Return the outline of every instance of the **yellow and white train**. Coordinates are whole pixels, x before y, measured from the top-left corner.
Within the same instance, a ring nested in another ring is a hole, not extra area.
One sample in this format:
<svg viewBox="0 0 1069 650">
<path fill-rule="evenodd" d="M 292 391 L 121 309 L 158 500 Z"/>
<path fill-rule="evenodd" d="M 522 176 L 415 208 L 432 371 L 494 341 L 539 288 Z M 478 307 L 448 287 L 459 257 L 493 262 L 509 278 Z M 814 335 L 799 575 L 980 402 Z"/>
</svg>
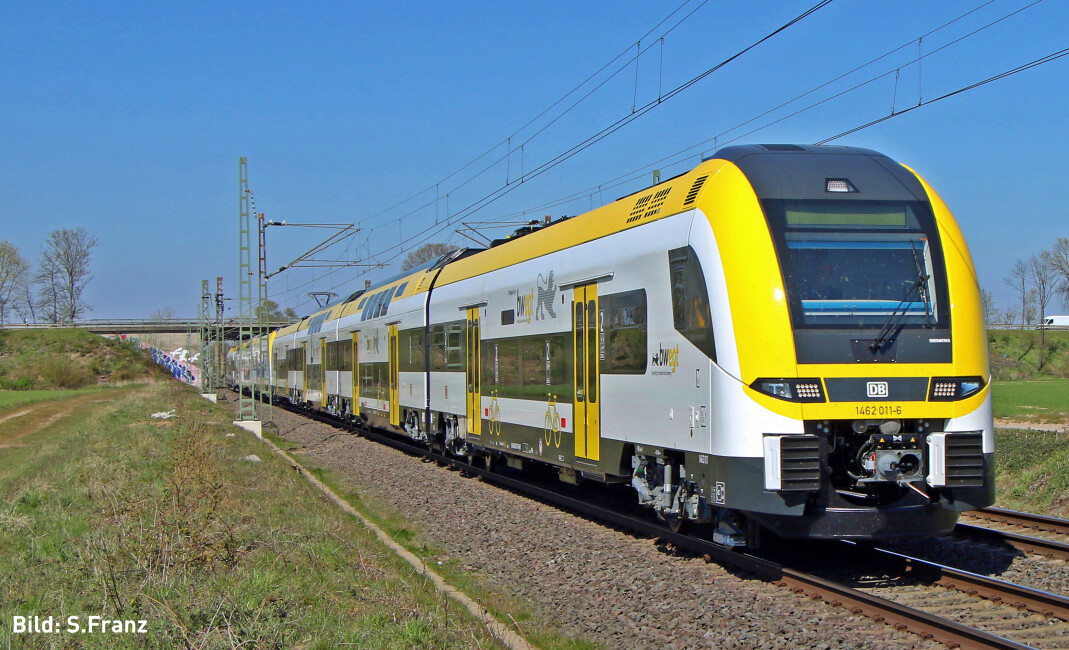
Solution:
<svg viewBox="0 0 1069 650">
<path fill-rule="evenodd" d="M 871 150 L 830 146 L 752 145 L 725 148 L 690 171 L 580 216 L 528 228 L 486 250 L 462 250 L 353 296 L 269 336 L 270 363 L 255 358 L 255 343 L 231 352 L 231 370 L 273 385 L 276 397 L 359 423 L 401 433 L 461 456 L 556 466 L 562 480 L 627 484 L 668 523 L 713 522 L 719 542 L 743 546 L 761 527 L 791 537 L 868 539 L 948 532 L 961 511 L 987 506 L 994 498 L 993 429 L 986 343 L 976 272 L 958 225 L 940 197 L 913 171 Z"/>
</svg>

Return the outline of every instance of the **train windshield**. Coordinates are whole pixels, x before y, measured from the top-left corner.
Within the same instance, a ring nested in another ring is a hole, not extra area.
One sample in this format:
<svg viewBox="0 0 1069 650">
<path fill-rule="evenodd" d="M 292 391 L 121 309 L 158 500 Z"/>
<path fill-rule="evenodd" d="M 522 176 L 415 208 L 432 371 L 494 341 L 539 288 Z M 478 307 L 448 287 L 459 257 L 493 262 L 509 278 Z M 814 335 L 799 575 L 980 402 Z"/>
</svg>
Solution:
<svg viewBox="0 0 1069 650">
<path fill-rule="evenodd" d="M 940 245 L 929 208 L 922 203 L 851 201 L 766 201 L 765 210 L 776 244 L 794 327 L 824 327 L 881 328 L 891 320 L 904 326 L 947 327 L 946 288 Z"/>
</svg>

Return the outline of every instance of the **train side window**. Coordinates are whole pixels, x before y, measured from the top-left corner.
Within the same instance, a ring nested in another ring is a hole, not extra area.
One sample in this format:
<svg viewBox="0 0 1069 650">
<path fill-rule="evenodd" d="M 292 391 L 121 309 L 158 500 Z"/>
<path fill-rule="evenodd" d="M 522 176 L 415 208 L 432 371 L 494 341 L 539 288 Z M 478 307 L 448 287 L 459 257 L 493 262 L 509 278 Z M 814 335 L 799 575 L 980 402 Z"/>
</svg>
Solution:
<svg viewBox="0 0 1069 650">
<path fill-rule="evenodd" d="M 448 326 L 445 333 L 445 365 L 447 370 L 463 370 L 465 359 L 465 349 L 464 340 L 463 323 L 453 323 Z"/>
<path fill-rule="evenodd" d="M 444 325 L 435 325 L 430 328 L 430 366 L 431 370 L 438 371 L 446 369 L 446 334 Z"/>
<path fill-rule="evenodd" d="M 574 367 L 575 373 L 576 401 L 585 401 L 585 396 L 581 395 L 585 389 L 585 330 L 585 316 L 584 303 L 576 300 L 575 305 L 574 336 L 574 344 L 575 362 Z"/>
<path fill-rule="evenodd" d="M 428 343 L 430 351 L 430 371 L 465 371 L 465 350 L 464 321 L 459 321 L 454 323 L 431 325 Z M 414 363 L 423 363 L 413 358 Z M 422 346 L 422 334 L 420 340 Z"/>
<path fill-rule="evenodd" d="M 412 329 L 399 331 L 399 344 L 400 348 L 399 369 L 408 372 L 421 372 L 425 370 L 424 358 L 424 334 L 422 329 Z"/>
<path fill-rule="evenodd" d="M 571 372 L 573 361 L 571 339 L 570 333 L 551 335 L 549 342 L 549 374 L 550 390 L 560 398 L 572 400 L 574 394 L 573 388 L 571 384 Z"/>
<path fill-rule="evenodd" d="M 339 370 L 344 371 L 353 371 L 352 360 L 352 346 L 350 341 L 338 341 Z"/>
<path fill-rule="evenodd" d="M 599 311 L 595 306 L 595 301 L 591 300 L 587 304 L 587 318 L 588 322 L 587 333 L 587 354 L 588 366 L 587 375 L 589 384 L 588 388 L 587 403 L 594 404 L 598 398 L 597 394 L 598 374 L 597 370 L 600 352 L 599 337 Z"/>
<path fill-rule="evenodd" d="M 716 357 L 709 300 L 702 267 L 692 247 L 688 246 L 669 251 L 669 264 L 674 323 L 675 329 L 681 333 L 703 353 L 715 362 Z"/>
<path fill-rule="evenodd" d="M 519 361 L 520 349 L 519 339 L 503 339 L 496 343 L 497 355 L 495 362 L 495 373 L 500 396 L 520 397 L 522 391 L 521 386 L 520 365 Z"/>
<path fill-rule="evenodd" d="M 644 289 L 632 291 L 602 296 L 600 301 L 605 339 L 604 344 L 606 348 L 605 355 L 601 362 L 601 374 L 645 374 L 647 363 L 647 310 L 646 293 Z"/>
<path fill-rule="evenodd" d="M 523 337 L 522 342 L 522 352 L 521 357 L 523 386 L 525 387 L 525 396 L 536 397 L 544 397 L 545 387 L 548 383 L 547 371 L 546 354 L 548 343 L 544 337 Z"/>
</svg>

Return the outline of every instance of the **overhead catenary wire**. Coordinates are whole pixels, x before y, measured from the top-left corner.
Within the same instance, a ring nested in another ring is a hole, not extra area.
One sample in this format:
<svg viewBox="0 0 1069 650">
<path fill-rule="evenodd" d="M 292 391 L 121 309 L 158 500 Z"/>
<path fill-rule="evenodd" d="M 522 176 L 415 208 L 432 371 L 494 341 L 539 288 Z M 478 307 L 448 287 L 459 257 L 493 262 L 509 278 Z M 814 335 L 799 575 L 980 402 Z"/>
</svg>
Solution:
<svg viewBox="0 0 1069 650">
<path fill-rule="evenodd" d="M 501 186 L 457 212 L 445 222 L 449 225 L 473 212 L 486 206 L 512 191 L 517 185 L 537 177 L 653 110 L 664 102 L 675 97 L 755 48 L 831 3 L 834 0 L 822 0 L 806 11 L 720 62 L 672 89 L 660 99 L 649 102 L 635 111 L 622 117 L 547 161 L 526 174 L 524 179 L 509 186 Z M 389 246 L 380 252 L 384 253 L 393 250 L 398 246 Z M 426 230 L 410 238 L 404 243 L 410 243 Z M 432 227 L 436 233 L 442 229 Z"/>
<path fill-rule="evenodd" d="M 642 170 L 660 164 L 719 138 L 818 91 L 913 44 L 919 42 L 942 29 L 991 4 L 996 0 L 990 0 L 977 7 L 868 62 L 817 86 L 791 99 L 742 122 L 718 135 L 609 181 L 527 209 L 520 213 L 502 215 L 503 220 L 589 197 L 593 200 L 593 194 L 635 181 Z M 1068 47 L 985 79 L 927 100 L 923 99 L 918 85 L 918 104 L 905 109 L 892 109 L 892 113 L 867 122 L 820 141 L 816 144 L 824 144 L 870 127 L 916 109 L 980 87 L 1069 55 Z M 920 62 L 933 55 L 1041 2 L 1036 0 L 954 40 L 928 52 L 920 52 L 910 61 L 834 95 L 809 105 L 784 117 L 776 119 L 746 133 L 720 143 L 727 144 L 876 81 L 890 74 L 896 74 L 903 68 Z M 481 209 L 480 200 L 488 205 L 505 193 L 500 188 L 454 214 L 464 216 Z M 444 230 L 432 226 L 416 233 L 404 240 L 401 244 L 415 245 L 431 238 Z M 530 180 L 546 166 L 555 163 L 555 158 L 532 171 L 526 180 Z M 397 247 L 390 246 L 375 255 L 380 258 Z M 399 256 L 399 252 L 381 261 L 387 263 Z M 590 139 L 575 146 L 582 147 Z M 675 165 L 686 161 L 678 161 L 668 164 Z M 492 227 L 489 222 L 484 227 Z"/>
<path fill-rule="evenodd" d="M 501 198 L 523 183 L 537 177 L 600 141 L 656 108 L 664 102 L 680 94 L 750 51 L 831 3 L 834 0 L 822 0 L 802 13 L 722 61 L 674 88 L 657 99 L 646 104 L 616 121 L 537 167 L 515 183 L 501 186 L 439 222 L 394 245 L 386 247 L 373 256 L 381 263 L 389 263 L 402 253 L 406 245 L 415 246 L 427 240 L 429 236 L 436 235 L 465 217 Z M 330 276 L 341 269 L 336 269 L 320 276 L 320 280 Z M 399 251 L 383 259 L 380 256 L 395 250 Z M 418 209 L 430 207 L 430 202 Z M 421 237 L 429 232 L 428 237 Z"/>
<path fill-rule="evenodd" d="M 498 164 L 516 150 L 511 147 L 511 139 L 516 137 L 581 89 L 630 52 L 633 46 L 630 42 L 624 49 L 570 90 L 506 137 L 493 145 L 485 151 L 430 186 L 411 195 L 402 200 L 367 217 L 361 221 L 361 226 L 367 225 L 372 219 L 387 213 L 427 193 L 433 188 L 436 192 L 436 204 L 439 199 L 438 194 L 440 186 L 489 155 L 503 144 L 507 145 L 509 149 L 505 156 L 494 161 L 490 168 Z M 640 43 L 683 9 L 691 0 L 685 0 L 639 38 L 637 42 Z M 710 0 L 702 0 L 695 8 L 659 37 L 661 38 L 669 34 Z M 555 118 L 552 123 L 575 108 L 588 97 L 589 92 Z M 544 127 L 525 141 L 525 144 L 543 132 Z M 474 177 L 478 177 L 487 172 L 488 168 L 483 168 Z M 430 203 L 419 206 L 416 211 L 429 207 Z M 629 66 L 630 60 L 623 64 L 623 68 Z M 452 189 L 454 190 L 466 184 L 466 182 Z M 619 70 L 612 75 L 619 74 Z"/>
<path fill-rule="evenodd" d="M 452 187 L 445 195 L 446 205 L 446 219 L 453 223 L 448 205 L 450 193 L 460 189 L 490 171 L 518 149 L 521 153 L 521 179 L 523 175 L 523 153 L 526 144 L 543 133 L 565 115 L 569 113 L 630 64 L 629 60 L 623 63 L 619 69 L 569 106 L 562 112 L 519 145 L 506 153 L 478 171 L 466 180 Z M 501 145 L 500 141 L 493 146 L 435 184 L 360 221 L 362 228 L 372 220 L 434 189 L 435 199 L 422 204 L 395 220 L 400 228 L 401 220 L 435 205 L 435 223 L 439 222 L 438 209 L 441 199 L 441 184 L 454 177 L 491 153 Z M 507 137 L 504 142 L 509 144 L 512 139 L 543 117 L 602 73 L 630 51 L 631 44 L 571 90 Z M 685 0 L 638 39 L 639 44 L 656 31 L 689 4 L 693 0 Z M 691 17 L 709 1 L 703 0 L 659 36 L 659 42 Z M 293 293 L 333 274 L 340 269 L 336 269 L 287 290 L 283 294 Z M 369 243 L 370 235 L 376 228 L 369 228 L 365 244 Z M 405 241 L 399 241 L 402 247 Z"/>
<path fill-rule="evenodd" d="M 1059 59 L 1069 55 L 1069 47 L 1032 61 L 945 94 L 899 111 L 891 113 L 825 139 L 813 144 L 821 145 L 860 131 L 917 109 L 972 90 L 1019 73 Z"/>
<path fill-rule="evenodd" d="M 997 1 L 990 0 L 901 45 L 779 104 L 695 144 L 599 184 L 527 209 L 522 212 L 539 211 L 565 204 L 592 195 L 595 191 L 600 192 L 605 189 L 613 189 L 630 183 L 645 175 L 652 168 L 666 165 L 671 167 L 683 164 L 690 160 L 695 152 L 709 143 L 718 143 L 719 147 L 729 144 L 863 87 L 916 62 L 916 58 L 887 72 L 882 73 L 836 94 L 729 139 L 720 141 L 724 136 L 815 93 L 904 49 L 921 39 L 929 37 Z M 1042 0 L 1036 1 L 1008 13 L 948 43 L 925 54 L 924 59 L 936 54 L 1042 2 Z M 502 219 L 513 218 L 523 213 L 516 212 L 502 215 Z"/>
</svg>

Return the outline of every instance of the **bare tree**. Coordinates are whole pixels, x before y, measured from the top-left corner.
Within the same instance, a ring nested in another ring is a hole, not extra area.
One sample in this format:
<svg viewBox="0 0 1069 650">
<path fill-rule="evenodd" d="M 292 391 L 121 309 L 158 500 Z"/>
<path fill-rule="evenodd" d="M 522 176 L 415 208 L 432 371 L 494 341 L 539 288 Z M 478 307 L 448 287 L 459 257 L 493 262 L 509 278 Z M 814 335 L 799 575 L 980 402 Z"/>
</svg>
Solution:
<svg viewBox="0 0 1069 650">
<path fill-rule="evenodd" d="M 1011 287 L 1021 300 L 1021 307 L 1020 314 L 1021 318 L 1020 325 L 1023 331 L 1027 319 L 1030 288 L 1030 276 L 1028 266 L 1024 260 L 1017 259 L 1009 275 L 1004 281 Z"/>
<path fill-rule="evenodd" d="M 163 323 L 169 320 L 175 320 L 177 317 L 174 311 L 169 308 L 157 308 L 152 311 L 149 316 L 149 320 L 158 323 Z"/>
<path fill-rule="evenodd" d="M 453 251 L 457 250 L 457 246 L 451 244 L 441 243 L 428 243 L 409 253 L 401 265 L 401 270 L 406 271 L 416 267 L 426 262 L 437 259 L 444 255 Z"/>
<path fill-rule="evenodd" d="M 59 270 L 54 260 L 42 252 L 38 267 L 33 277 L 33 281 L 37 288 L 37 296 L 32 300 L 36 305 L 43 320 L 50 323 L 58 323 L 64 310 L 63 304 Z"/>
<path fill-rule="evenodd" d="M 1032 256 L 1029 261 L 1029 272 L 1036 296 L 1036 303 L 1039 312 L 1040 334 L 1038 369 L 1042 369 L 1044 364 L 1045 340 L 1045 321 L 1046 307 L 1054 296 L 1058 285 L 1058 274 L 1052 263 L 1050 251 L 1043 251 L 1040 253 Z"/>
<path fill-rule="evenodd" d="M 29 265 L 19 252 L 17 247 L 7 241 L 0 241 L 0 326 L 5 322 L 8 309 L 19 299 L 23 285 L 27 282 Z"/>
<path fill-rule="evenodd" d="M 20 299 L 17 305 L 16 310 L 23 319 L 24 323 L 32 322 L 36 324 L 36 312 L 37 302 L 33 294 L 32 278 L 22 284 Z"/>
<path fill-rule="evenodd" d="M 50 280 L 49 290 L 59 294 L 50 302 L 55 308 L 55 321 L 74 321 L 92 308 L 82 301 L 82 294 L 91 277 L 89 270 L 92 249 L 98 245 L 98 241 L 83 228 L 63 229 L 52 231 L 46 241 L 42 256 L 42 267 L 48 264 L 48 273 Z"/>
<path fill-rule="evenodd" d="M 1069 307 L 1069 238 L 1062 237 L 1057 239 L 1053 247 L 1049 252 L 1049 260 L 1058 277 L 1058 285 L 1056 290 L 1061 295 L 1064 306 Z"/>
<path fill-rule="evenodd" d="M 163 325 L 170 321 L 174 321 L 177 317 L 173 310 L 169 308 L 156 308 L 150 312 L 148 319 L 155 325 Z M 165 339 L 162 334 L 150 333 L 140 337 L 140 340 L 149 345 L 159 348 L 165 346 Z"/>
<path fill-rule="evenodd" d="M 1001 316 L 1001 313 L 996 304 L 994 292 L 981 288 L 980 295 L 981 295 L 982 311 L 985 325 L 989 327 L 994 324 L 998 323 Z"/>
</svg>

